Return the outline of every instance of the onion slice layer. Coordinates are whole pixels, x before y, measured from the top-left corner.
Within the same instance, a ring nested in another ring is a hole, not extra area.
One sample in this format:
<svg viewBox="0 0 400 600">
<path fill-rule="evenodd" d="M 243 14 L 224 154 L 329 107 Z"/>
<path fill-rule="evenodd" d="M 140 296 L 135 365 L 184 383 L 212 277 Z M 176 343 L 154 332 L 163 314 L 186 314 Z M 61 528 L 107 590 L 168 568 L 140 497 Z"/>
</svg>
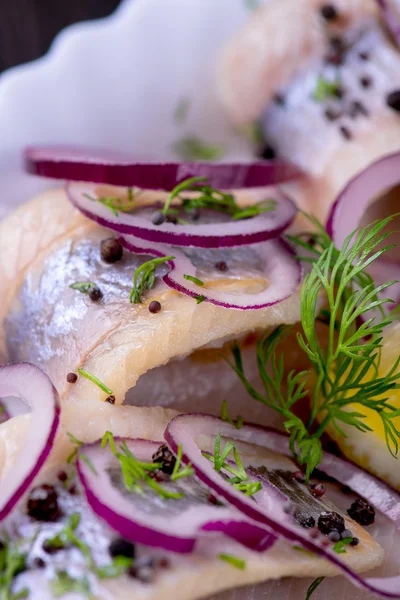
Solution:
<svg viewBox="0 0 400 600">
<path fill-rule="evenodd" d="M 58 393 L 45 373 L 35 365 L 27 363 L 0 366 L 0 398 L 8 398 L 7 406 L 12 407 L 12 398 L 17 398 L 27 405 L 31 413 L 31 421 L 28 434 L 14 464 L 1 480 L 0 513 L 0 520 L 4 519 L 17 503 L 21 497 L 28 489 L 43 465 L 51 450 L 59 424 L 60 407 Z"/>
<path fill-rule="evenodd" d="M 270 429 L 245 424 L 240 430 L 216 417 L 198 414 L 185 414 L 175 418 L 169 423 L 164 437 L 174 453 L 180 444 L 182 448 L 184 462 L 191 462 L 198 477 L 228 503 L 240 510 L 248 517 L 269 528 L 271 532 L 293 543 L 299 543 L 306 549 L 332 562 L 356 585 L 388 598 L 400 598 L 400 576 L 381 578 L 365 578 L 356 573 L 341 559 L 340 555 L 323 546 L 321 541 L 313 539 L 307 530 L 295 525 L 289 515 L 283 515 L 282 502 L 276 494 L 268 493 L 268 486 L 263 486 L 262 495 L 259 491 L 254 498 L 248 498 L 236 490 L 215 471 L 212 464 L 203 455 L 196 442 L 196 438 L 200 436 L 214 437 L 218 434 L 231 441 L 241 441 L 256 446 L 273 449 L 290 457 L 289 439 L 286 435 Z M 386 515 L 400 528 L 400 495 L 385 484 L 356 466 L 327 453 L 320 468 L 340 482 L 349 486 Z"/>
<path fill-rule="evenodd" d="M 259 551 L 267 550 L 276 541 L 276 536 L 243 516 L 243 514 L 229 506 L 216 506 L 208 502 L 209 491 L 192 476 L 183 478 L 172 485 L 172 490 L 176 492 L 183 486 L 185 494 L 183 499 L 164 499 L 148 487 L 144 488 L 145 497 L 135 492 L 130 493 L 117 486 L 112 478 L 112 473 L 121 470 L 120 463 L 108 447 L 102 449 L 101 442 L 81 447 L 78 453 L 77 470 L 89 504 L 94 512 L 124 537 L 132 541 L 178 553 L 188 553 L 192 551 L 199 536 L 211 532 L 221 532 L 249 548 Z M 125 441 L 129 450 L 139 461 L 152 462 L 152 456 L 162 443 L 144 440 L 116 439 L 117 443 Z"/>
</svg>

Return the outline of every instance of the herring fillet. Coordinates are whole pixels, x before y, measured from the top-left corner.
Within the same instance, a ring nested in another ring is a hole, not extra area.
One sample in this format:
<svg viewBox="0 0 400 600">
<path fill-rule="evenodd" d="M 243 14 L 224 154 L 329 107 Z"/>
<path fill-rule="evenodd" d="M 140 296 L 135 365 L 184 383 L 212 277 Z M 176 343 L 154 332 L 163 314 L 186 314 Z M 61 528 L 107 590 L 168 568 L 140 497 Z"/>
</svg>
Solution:
<svg viewBox="0 0 400 600">
<path fill-rule="evenodd" d="M 0 264 L 0 289 L 5 300 L 1 307 L 3 360 L 34 362 L 43 368 L 53 381 L 65 402 L 76 403 L 81 407 L 89 400 L 106 400 L 106 394 L 82 376 L 74 386 L 66 383 L 66 373 L 82 368 L 99 377 L 114 393 L 117 405 L 123 403 L 126 393 L 147 372 L 149 377 L 139 382 L 137 394 L 133 388 L 129 401 L 134 404 L 161 404 L 187 410 L 211 410 L 218 415 L 223 397 L 235 395 L 238 404 L 243 401 L 250 411 L 242 416 L 258 418 L 267 409 L 250 400 L 238 384 L 236 376 L 219 356 L 221 347 L 235 338 L 245 338 L 249 333 L 283 323 L 293 323 L 299 320 L 299 296 L 296 292 L 291 298 L 267 309 L 240 311 L 222 308 L 207 303 L 197 304 L 193 299 L 169 289 L 160 279 L 146 295 L 143 304 L 130 304 L 129 297 L 134 272 L 144 258 L 126 254 L 123 260 L 113 265 L 104 265 L 99 256 L 100 241 L 111 234 L 77 213 L 67 200 L 63 191 L 52 190 L 22 207 L 0 224 L 0 250 L 6 247 L 11 261 Z M 225 285 L 239 292 L 260 283 L 256 264 L 229 277 L 221 274 L 217 282 L 220 288 Z M 77 281 L 95 281 L 105 294 L 103 302 L 91 303 L 87 296 L 71 289 L 70 284 Z M 162 311 L 155 316 L 149 312 L 148 305 L 154 298 L 162 303 Z M 171 371 L 160 373 L 158 388 L 154 369 L 171 362 Z"/>
<path fill-rule="evenodd" d="M 101 582 L 95 593 L 95 599 L 102 600 L 117 598 L 123 600 L 133 597 L 143 600 L 161 600 L 172 597 L 181 600 L 194 600 L 207 597 L 220 591 L 240 586 L 287 577 L 313 577 L 338 574 L 337 569 L 322 559 L 292 548 L 287 542 L 280 540 L 271 550 L 260 554 L 252 552 L 222 536 L 208 536 L 200 541 L 194 554 L 187 556 L 168 554 L 172 567 L 158 576 L 156 583 L 143 585 L 127 577 Z M 162 415 L 155 409 L 140 409 L 129 407 L 132 413 L 128 428 L 123 408 L 103 416 L 96 427 L 84 433 L 80 416 L 76 414 L 74 419 L 69 418 L 68 425 L 73 433 L 87 441 L 91 441 L 105 430 L 112 430 L 115 435 L 142 436 L 148 426 L 147 422 L 152 421 L 154 425 L 153 433 L 159 436 L 159 430 L 172 415 Z M 30 415 L 22 415 L 0 425 L 0 467 L 2 474 L 12 467 L 16 452 L 21 445 L 29 425 Z M 361 572 L 379 566 L 384 558 L 383 549 L 366 531 L 348 520 L 347 526 L 351 527 L 361 540 L 360 546 L 348 553 L 347 559 L 355 569 Z M 36 482 L 51 481 L 52 474 L 59 472 L 70 450 L 64 439 L 65 433 L 62 427 L 49 460 Z M 18 578 L 15 592 L 30 584 L 33 588 L 30 598 L 34 600 L 52 600 L 53 596 L 47 588 L 45 576 L 37 572 L 28 571 Z M 246 560 L 246 569 L 240 570 L 215 558 L 220 553 L 231 554 Z M 256 587 L 249 598 L 275 598 L 269 593 L 278 585 L 271 582 L 258 589 L 266 591 L 259 595 Z M 292 468 L 297 468 L 286 458 L 277 456 L 267 451 L 269 464 L 276 462 L 276 468 L 281 468 L 284 463 L 292 464 Z M 247 591 L 237 597 L 240 590 L 231 592 L 224 598 L 246 598 Z M 261 454 L 251 462 L 260 463 L 268 459 Z M 335 579 L 328 585 L 334 585 L 342 579 Z"/>
<path fill-rule="evenodd" d="M 386 95 L 399 88 L 400 74 L 400 55 L 387 33 L 379 17 L 378 3 L 373 0 L 336 0 L 334 4 L 339 18 L 327 24 L 318 12 L 325 3 L 321 0 L 272 0 L 256 11 L 240 33 L 228 42 L 222 53 L 217 71 L 216 83 L 222 102 L 231 118 L 238 123 L 260 120 L 268 143 L 274 148 L 280 158 L 286 158 L 304 170 L 305 174 L 303 178 L 284 187 L 303 210 L 313 213 L 324 223 L 334 201 L 347 182 L 357 173 L 382 156 L 400 149 L 400 122 L 398 113 L 386 105 Z M 322 102 L 315 101 L 314 95 L 320 76 L 330 81 L 339 81 L 345 93 L 343 100 L 328 99 Z M 335 36 L 349 43 L 344 62 L 339 67 L 327 64 L 325 59 L 329 51 L 329 40 Z M 352 102 L 360 102 L 368 113 L 350 116 Z M 327 107 L 340 116 L 331 121 L 324 116 Z M 272 101 L 277 93 L 282 94 L 285 100 L 284 107 Z M 350 139 L 346 139 L 341 131 L 342 126 L 350 132 Z M 363 87 L 361 80 L 367 78 L 370 87 Z M 368 60 L 361 59 L 360 54 L 367 55 Z"/>
</svg>

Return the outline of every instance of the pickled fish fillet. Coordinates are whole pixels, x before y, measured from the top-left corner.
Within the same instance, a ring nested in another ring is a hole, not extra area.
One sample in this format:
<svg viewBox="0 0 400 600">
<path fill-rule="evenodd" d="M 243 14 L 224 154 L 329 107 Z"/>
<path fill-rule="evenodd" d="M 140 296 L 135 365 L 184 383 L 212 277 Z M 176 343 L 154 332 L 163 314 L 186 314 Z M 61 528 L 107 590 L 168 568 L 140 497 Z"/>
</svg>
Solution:
<svg viewBox="0 0 400 600">
<path fill-rule="evenodd" d="M 240 34 L 230 41 L 223 52 L 218 71 L 219 94 L 224 105 L 234 121 L 241 123 L 260 120 L 265 137 L 278 156 L 288 159 L 301 167 L 307 175 L 302 180 L 288 186 L 287 190 L 303 209 L 314 213 L 324 222 L 337 195 L 352 176 L 382 156 L 400 149 L 400 122 L 398 110 L 388 102 L 389 95 L 399 89 L 400 75 L 400 53 L 394 46 L 379 19 L 378 3 L 373 0 L 335 0 L 336 18 L 327 21 L 321 14 L 322 7 L 328 4 L 323 0 L 271 0 L 266 5 L 256 11 Z M 327 81 L 331 84 L 330 91 L 321 90 Z"/>
<path fill-rule="evenodd" d="M 88 571 L 86 559 L 73 549 L 54 554 L 43 554 L 43 542 L 59 532 L 63 522 L 40 524 L 27 515 L 23 504 L 3 524 L 13 540 L 27 538 L 36 540 L 29 548 L 28 563 L 32 568 L 16 577 L 13 589 L 14 594 L 27 587 L 33 600 L 50 600 L 54 598 L 49 583 L 56 569 L 73 569 L 73 577 L 87 576 L 94 598 L 104 600 L 111 598 L 127 599 L 132 597 L 147 600 L 160 600 L 173 597 L 182 600 L 192 600 L 209 596 L 223 590 L 291 576 L 298 577 L 311 577 L 337 575 L 337 569 L 322 559 L 292 547 L 285 541 L 280 540 L 269 550 L 263 553 L 255 553 L 220 535 L 201 537 L 194 553 L 187 555 L 178 555 L 137 545 L 135 554 L 139 560 L 144 557 L 167 559 L 169 567 L 156 570 L 154 581 L 145 584 L 127 575 L 101 580 Z M 68 450 L 63 441 L 62 431 L 56 441 L 51 458 L 35 483 L 49 483 L 57 487 L 60 506 L 66 519 L 72 513 L 80 513 L 81 519 L 76 534 L 90 547 L 96 564 L 100 565 L 109 564 L 108 545 L 115 535 L 111 529 L 91 512 L 81 494 L 70 495 L 54 475 L 64 468 Z M 362 572 L 379 566 L 384 558 L 384 551 L 378 542 L 365 530 L 345 516 L 346 524 L 360 540 L 359 545 L 347 553 L 346 559 L 355 570 Z M 130 407 L 133 412 L 128 432 L 123 408 L 114 411 L 107 416 L 103 415 L 102 428 L 98 427 L 97 434 L 102 435 L 106 429 L 112 430 L 115 435 L 141 436 L 147 426 L 146 422 L 153 419 L 157 424 L 156 428 L 162 425 L 164 419 L 152 409 L 141 409 Z M 18 448 L 22 443 L 29 425 L 29 415 L 22 415 L 0 425 L 0 464 L 3 474 L 12 467 Z M 288 472 L 289 476 L 298 468 L 292 461 L 280 455 L 261 449 L 259 455 L 241 449 L 245 463 Z M 71 431 L 85 441 L 92 441 L 95 432 L 93 428 L 85 437 L 81 424 L 82 418 L 77 414 L 74 420 L 68 420 Z M 218 554 L 234 555 L 245 561 L 245 569 L 239 569 L 219 559 Z M 45 558 L 47 567 L 41 570 L 34 567 L 36 558 Z M 270 583 L 259 589 L 274 589 L 274 584 Z M 76 596 L 64 596 L 72 599 Z"/>
<path fill-rule="evenodd" d="M 222 400 L 230 397 L 245 418 L 269 420 L 267 408 L 249 399 L 232 370 L 221 355 L 229 353 L 228 342 L 240 337 L 250 376 L 256 377 L 254 338 L 248 334 L 279 324 L 296 322 L 299 318 L 299 296 L 296 292 L 291 298 L 268 309 L 240 311 L 221 308 L 205 302 L 201 304 L 168 288 L 160 278 L 144 298 L 143 304 L 130 304 L 129 299 L 134 272 L 147 258 L 125 252 L 123 260 L 111 265 L 104 264 L 100 256 L 100 242 L 111 234 L 78 214 L 66 199 L 63 191 L 50 191 L 22 207 L 0 224 L 0 245 L 10 259 L 0 265 L 0 286 L 3 299 L 0 318 L 3 322 L 0 352 L 4 361 L 28 361 L 38 364 L 49 375 L 64 401 L 81 406 L 90 400 L 105 400 L 108 395 L 83 376 L 73 385 L 67 384 L 66 375 L 81 368 L 98 377 L 112 390 L 118 404 L 122 404 L 128 390 L 127 402 L 137 405 L 160 405 L 185 410 L 219 413 Z M 213 251 L 190 252 L 198 274 L 209 285 L 239 293 L 246 291 L 255 292 L 269 283 L 261 278 L 262 271 L 250 248 L 222 251 L 218 256 L 228 263 L 228 273 L 215 272 Z M 88 296 L 70 288 L 71 283 L 90 280 L 100 286 L 104 296 L 101 302 L 91 302 Z M 148 309 L 151 300 L 158 300 L 162 306 L 161 312 L 152 315 Z"/>
</svg>

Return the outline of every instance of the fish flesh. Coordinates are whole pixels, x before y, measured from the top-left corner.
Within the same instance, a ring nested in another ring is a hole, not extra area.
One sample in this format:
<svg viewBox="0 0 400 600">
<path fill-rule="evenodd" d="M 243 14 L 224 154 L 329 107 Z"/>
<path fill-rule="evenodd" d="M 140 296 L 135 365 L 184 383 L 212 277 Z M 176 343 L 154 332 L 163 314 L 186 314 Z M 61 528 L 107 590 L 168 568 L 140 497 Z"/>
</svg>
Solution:
<svg viewBox="0 0 400 600">
<path fill-rule="evenodd" d="M 386 101 L 389 94 L 399 89 L 400 75 L 400 55 L 379 19 L 378 3 L 373 0 L 335 0 L 336 18 L 328 21 L 322 17 L 321 10 L 327 3 L 322 0 L 271 0 L 255 11 L 241 32 L 228 42 L 222 54 L 217 73 L 217 83 L 221 100 L 234 122 L 244 124 L 258 119 L 267 142 L 280 158 L 285 158 L 303 168 L 305 177 L 284 187 L 303 210 L 313 213 L 324 223 L 337 195 L 354 175 L 382 156 L 400 149 L 400 113 Z M 380 203 L 380 215 L 387 209 Z"/>
</svg>

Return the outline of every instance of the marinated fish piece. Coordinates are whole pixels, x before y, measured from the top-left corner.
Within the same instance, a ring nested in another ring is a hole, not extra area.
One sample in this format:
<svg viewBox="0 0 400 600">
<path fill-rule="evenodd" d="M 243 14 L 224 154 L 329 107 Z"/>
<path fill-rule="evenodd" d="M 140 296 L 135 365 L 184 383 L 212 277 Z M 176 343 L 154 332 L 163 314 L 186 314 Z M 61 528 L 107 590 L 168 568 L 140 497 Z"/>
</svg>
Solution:
<svg viewBox="0 0 400 600">
<path fill-rule="evenodd" d="M 379 19 L 378 3 L 373 0 L 337 0 L 331 3 L 320 0 L 271 0 L 253 15 L 241 33 L 228 43 L 221 59 L 218 74 L 220 97 L 235 123 L 244 123 L 259 119 L 267 142 L 277 156 L 288 159 L 302 168 L 307 175 L 301 181 L 288 185 L 287 190 L 303 209 L 313 213 L 325 222 L 333 201 L 349 179 L 376 159 L 399 149 L 400 118 L 399 109 L 400 54 Z"/>
<path fill-rule="evenodd" d="M 336 569 L 321 559 L 279 540 L 268 552 L 256 553 L 222 536 L 203 536 L 192 555 L 178 555 L 136 544 L 133 551 L 124 545 L 125 559 L 134 554 L 136 561 L 132 569 L 128 567 L 119 574 L 106 578 L 97 577 L 98 569 L 110 568 L 115 553 L 110 546 L 122 548 L 117 535 L 90 510 L 78 488 L 69 477 L 69 466 L 64 463 L 69 451 L 60 441 L 62 436 L 55 443 L 53 456 L 35 483 L 46 508 L 46 493 L 55 496 L 60 515 L 55 522 L 43 513 L 38 521 L 37 505 L 33 513 L 29 494 L 21 506 L 14 511 L 2 525 L 9 534 L 11 547 L 17 541 L 23 540 L 19 552 L 27 551 L 26 564 L 29 569 L 14 578 L 11 590 L 16 593 L 28 587 L 32 599 L 53 598 L 64 583 L 64 590 L 90 590 L 96 600 L 110 597 L 126 598 L 159 599 L 173 596 L 181 600 L 202 598 L 222 590 L 287 576 L 312 577 L 337 574 Z M 354 522 L 342 512 L 345 524 L 360 541 L 356 547 L 349 547 L 346 558 L 351 566 L 361 572 L 379 566 L 385 557 L 381 547 L 368 532 Z M 243 446 L 240 450 L 246 463 L 251 463 L 256 468 L 266 468 L 273 479 L 282 478 L 291 489 L 290 475 L 298 468 L 292 461 L 269 451 L 262 451 L 259 456 L 251 455 Z M 0 426 L 1 465 L 3 473 L 12 466 L 18 441 L 25 433 L 28 416 L 22 415 Z M 103 420 L 103 431 L 112 429 L 115 436 L 126 434 L 126 419 L 122 408 Z M 154 409 L 139 409 L 129 407 L 135 417 L 131 419 L 130 431 L 131 435 L 142 434 L 143 420 L 154 418 Z M 69 525 L 81 547 L 74 543 L 58 549 L 54 538 Z M 73 433 L 82 426 L 79 417 L 69 423 Z M 88 554 L 95 566 L 88 568 Z M 229 557 L 224 560 L 220 558 L 221 554 Z M 89 550 L 82 553 L 82 546 Z M 37 487 L 46 484 L 48 488 Z"/>
<path fill-rule="evenodd" d="M 4 301 L 0 310 L 3 327 L 1 353 L 4 361 L 29 361 L 40 365 L 52 379 L 62 398 L 67 402 L 82 404 L 94 399 L 121 404 L 127 391 L 133 387 L 126 400 L 136 405 L 163 405 L 188 410 L 195 409 L 219 414 L 222 400 L 233 397 L 232 410 L 239 410 L 245 418 L 268 420 L 268 411 L 247 398 L 246 393 L 238 390 L 236 376 L 220 354 L 229 352 L 227 342 L 240 337 L 248 359 L 256 369 L 253 350 L 255 338 L 247 335 L 277 324 L 297 322 L 299 315 L 299 297 L 297 293 L 287 300 L 266 309 L 241 311 L 231 310 L 196 301 L 172 290 L 157 278 L 154 287 L 145 294 L 142 304 L 131 304 L 129 300 L 135 270 L 147 259 L 124 252 L 122 259 L 109 264 L 101 258 L 101 244 L 111 234 L 78 214 L 66 199 L 62 191 L 50 191 L 20 209 L 0 224 L 0 245 L 11 261 L 3 261 L 0 270 L 1 287 Z M 196 263 L 198 276 L 209 285 L 239 293 L 243 291 L 256 292 L 268 283 L 261 277 L 259 265 L 253 258 L 251 247 L 222 252 L 224 268 L 215 268 L 216 257 L 212 251 L 201 251 L 191 260 Z M 97 377 L 107 386 L 108 394 L 82 375 L 74 384 L 67 382 L 67 373 L 77 373 L 79 368 Z M 95 298 L 69 286 L 80 282 L 92 282 L 99 288 L 102 298 Z M 156 301 L 157 312 L 152 311 Z"/>
</svg>

